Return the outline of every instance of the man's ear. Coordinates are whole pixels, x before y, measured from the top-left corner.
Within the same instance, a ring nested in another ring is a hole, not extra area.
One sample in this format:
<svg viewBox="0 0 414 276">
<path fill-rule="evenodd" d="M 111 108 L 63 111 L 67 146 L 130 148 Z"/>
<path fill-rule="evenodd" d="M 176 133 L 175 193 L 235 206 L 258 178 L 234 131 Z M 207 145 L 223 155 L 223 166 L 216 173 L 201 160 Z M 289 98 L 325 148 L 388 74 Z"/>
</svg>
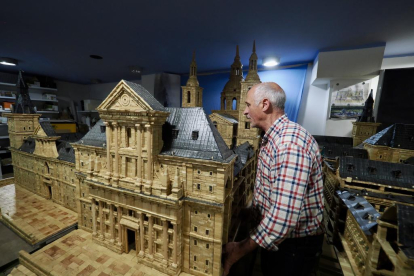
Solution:
<svg viewBox="0 0 414 276">
<path fill-rule="evenodd" d="M 263 106 L 262 110 L 263 112 L 267 112 L 271 111 L 271 108 L 272 106 L 269 100 L 265 98 L 262 101 Z"/>
</svg>

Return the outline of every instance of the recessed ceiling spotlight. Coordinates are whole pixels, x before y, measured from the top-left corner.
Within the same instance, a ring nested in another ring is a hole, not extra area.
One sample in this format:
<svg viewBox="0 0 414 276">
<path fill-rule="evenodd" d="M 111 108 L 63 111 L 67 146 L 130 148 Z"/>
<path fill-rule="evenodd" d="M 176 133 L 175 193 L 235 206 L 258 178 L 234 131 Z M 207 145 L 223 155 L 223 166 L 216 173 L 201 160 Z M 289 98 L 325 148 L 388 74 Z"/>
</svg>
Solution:
<svg viewBox="0 0 414 276">
<path fill-rule="evenodd" d="M 10 66 L 15 66 L 19 63 L 18 62 L 16 59 L 4 57 L 0 57 L 0 64 Z"/>
<path fill-rule="evenodd" d="M 99 59 L 99 60 L 103 59 L 103 57 L 98 55 L 90 55 L 90 58 L 95 59 Z"/>
<path fill-rule="evenodd" d="M 276 57 L 270 57 L 272 56 L 263 58 L 263 62 L 262 65 L 266 67 L 270 67 L 278 65 L 280 63 L 280 59 Z"/>
</svg>

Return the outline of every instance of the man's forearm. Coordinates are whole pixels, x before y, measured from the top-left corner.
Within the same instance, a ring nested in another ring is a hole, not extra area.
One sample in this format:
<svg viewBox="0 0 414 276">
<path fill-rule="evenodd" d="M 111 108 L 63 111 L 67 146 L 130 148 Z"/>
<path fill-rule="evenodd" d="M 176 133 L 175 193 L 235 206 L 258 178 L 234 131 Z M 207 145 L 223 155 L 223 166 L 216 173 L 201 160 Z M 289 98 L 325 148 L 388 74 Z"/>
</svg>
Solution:
<svg viewBox="0 0 414 276">
<path fill-rule="evenodd" d="M 250 237 L 240 242 L 233 242 L 227 243 L 224 247 L 224 252 L 223 250 L 224 258 L 224 275 L 227 275 L 229 273 L 231 266 L 241 258 L 258 247 L 258 243 L 254 242 Z"/>
</svg>

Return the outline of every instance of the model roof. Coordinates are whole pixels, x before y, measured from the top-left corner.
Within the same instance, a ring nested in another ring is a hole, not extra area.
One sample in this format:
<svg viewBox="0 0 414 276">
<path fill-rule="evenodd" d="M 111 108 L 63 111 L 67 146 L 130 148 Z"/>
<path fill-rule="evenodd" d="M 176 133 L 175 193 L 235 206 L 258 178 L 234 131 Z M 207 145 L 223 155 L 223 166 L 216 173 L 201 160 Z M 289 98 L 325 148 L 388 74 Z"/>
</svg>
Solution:
<svg viewBox="0 0 414 276">
<path fill-rule="evenodd" d="M 55 131 L 53 127 L 50 123 L 51 122 L 46 121 L 43 121 L 39 122 L 39 123 L 41 127 L 44 131 L 48 137 L 57 136 L 58 136 Z"/>
<path fill-rule="evenodd" d="M 128 81 L 123 80 L 126 84 L 144 100 L 153 110 L 162 111 L 166 111 L 164 106 L 157 100 L 156 100 L 154 96 L 149 93 L 144 87 L 136 83 Z"/>
<path fill-rule="evenodd" d="M 213 113 L 219 116 L 223 119 L 233 124 L 238 124 L 238 120 L 232 116 L 227 114 Z"/>
<path fill-rule="evenodd" d="M 352 146 L 353 144 L 353 139 L 350 137 L 329 136 L 317 135 L 313 135 L 319 146 L 329 144 L 347 145 Z"/>
<path fill-rule="evenodd" d="M 388 127 L 376 134 L 365 140 L 364 143 L 374 145 L 388 146 L 388 147 L 405 149 L 414 150 L 414 124 L 395 124 Z"/>
<path fill-rule="evenodd" d="M 199 107 L 193 108 L 174 108 L 165 108 L 170 114 L 163 128 L 163 134 L 164 146 L 160 154 L 165 155 L 173 155 L 190 158 L 212 160 L 223 162 L 229 162 L 234 154 L 227 146 L 219 133 L 205 112 L 203 108 Z"/>
<path fill-rule="evenodd" d="M 247 161 L 248 160 L 254 156 L 254 150 L 252 146 L 247 142 L 244 143 L 234 148 L 233 152 L 239 156 L 238 160 L 237 158 L 234 167 L 234 175 L 237 175 L 240 171 L 245 165 Z"/>
<path fill-rule="evenodd" d="M 340 177 L 343 178 L 351 177 L 353 180 L 364 181 L 411 189 L 414 185 L 414 166 L 397 163 L 393 163 L 348 157 L 340 157 L 340 163 L 339 167 Z"/>
<path fill-rule="evenodd" d="M 69 142 L 61 140 L 58 140 L 57 143 L 58 158 L 57 159 L 73 163 L 75 163 L 75 155 L 73 147 L 71 146 Z"/>
<path fill-rule="evenodd" d="M 106 141 L 106 129 L 103 120 L 101 119 L 94 125 L 90 131 L 83 136 L 83 138 L 76 142 L 74 142 L 74 144 L 78 144 L 90 146 L 101 147 L 105 147 Z"/>
<path fill-rule="evenodd" d="M 380 215 L 372 205 L 362 196 L 345 191 L 342 192 L 338 190 L 337 193 L 352 214 L 359 225 L 366 235 L 371 235 L 370 229 L 377 225 L 376 219 L 380 217 Z"/>
</svg>

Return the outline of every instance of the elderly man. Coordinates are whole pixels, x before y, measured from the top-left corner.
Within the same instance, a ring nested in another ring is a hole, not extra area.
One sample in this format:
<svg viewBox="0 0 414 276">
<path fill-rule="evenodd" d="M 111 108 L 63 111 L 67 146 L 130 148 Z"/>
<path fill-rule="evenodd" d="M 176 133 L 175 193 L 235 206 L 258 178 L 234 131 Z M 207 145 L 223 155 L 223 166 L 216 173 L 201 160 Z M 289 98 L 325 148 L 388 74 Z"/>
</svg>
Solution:
<svg viewBox="0 0 414 276">
<path fill-rule="evenodd" d="M 232 242 L 225 245 L 223 250 L 224 270 L 224 275 L 228 274 L 231 266 L 239 259 L 259 246 L 262 247 L 261 254 L 261 263 L 263 275 L 311 275 L 322 248 L 323 236 L 321 225 L 323 214 L 323 191 L 321 157 L 316 141 L 303 127 L 289 120 L 284 112 L 284 107 L 286 99 L 285 93 L 281 87 L 275 83 L 262 83 L 254 86 L 248 91 L 244 113 L 250 121 L 251 126 L 261 129 L 265 132 L 261 145 L 258 160 L 256 180 L 254 191 L 253 206 L 259 209 L 262 217 L 259 225 L 250 233 L 250 237 L 240 242 Z"/>
</svg>

